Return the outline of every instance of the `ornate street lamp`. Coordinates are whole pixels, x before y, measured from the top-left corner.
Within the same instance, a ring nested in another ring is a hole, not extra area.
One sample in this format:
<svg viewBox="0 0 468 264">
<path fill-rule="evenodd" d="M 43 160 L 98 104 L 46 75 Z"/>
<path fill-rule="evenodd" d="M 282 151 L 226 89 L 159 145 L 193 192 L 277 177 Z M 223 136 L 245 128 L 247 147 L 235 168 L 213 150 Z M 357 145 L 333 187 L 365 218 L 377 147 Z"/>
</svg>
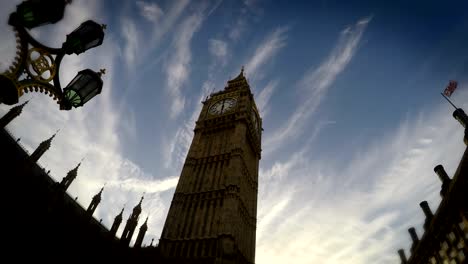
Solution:
<svg viewBox="0 0 468 264">
<path fill-rule="evenodd" d="M 80 71 L 74 79 L 63 90 L 60 84 L 59 73 L 61 61 L 66 54 L 81 54 L 87 50 L 101 45 L 103 41 L 105 25 L 101 25 L 91 20 L 86 21 L 68 35 L 61 48 L 52 48 L 42 44 L 32 37 L 27 30 L 50 23 L 55 23 L 63 18 L 65 7 L 72 0 L 27 0 L 17 6 L 17 10 L 10 15 L 8 22 L 14 29 L 16 34 L 17 48 L 16 56 L 13 63 L 6 72 L 0 74 L 0 102 L 10 105 L 18 103 L 18 99 L 27 91 L 39 91 L 50 95 L 60 106 L 60 110 L 69 110 L 73 107 L 80 107 L 101 92 L 103 84 L 101 77 L 105 70 L 97 72 L 87 69 Z"/>
</svg>

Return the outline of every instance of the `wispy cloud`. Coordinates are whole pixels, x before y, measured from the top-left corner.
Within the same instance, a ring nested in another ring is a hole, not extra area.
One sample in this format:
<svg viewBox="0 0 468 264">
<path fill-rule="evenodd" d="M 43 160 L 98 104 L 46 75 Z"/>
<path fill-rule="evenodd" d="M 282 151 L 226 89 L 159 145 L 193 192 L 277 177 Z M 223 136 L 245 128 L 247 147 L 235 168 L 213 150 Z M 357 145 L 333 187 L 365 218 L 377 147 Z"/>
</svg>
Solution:
<svg viewBox="0 0 468 264">
<path fill-rule="evenodd" d="M 301 103 L 299 108 L 297 108 L 284 125 L 267 138 L 265 140 L 265 145 L 278 147 L 285 142 L 286 138 L 290 139 L 301 134 L 304 126 L 307 122 L 308 118 L 314 113 L 322 101 L 326 93 L 338 76 L 344 70 L 355 54 L 362 36 L 372 18 L 365 18 L 358 21 L 355 25 L 345 28 L 341 33 L 338 42 L 332 50 L 329 56 L 322 63 L 318 68 L 312 68 L 307 71 L 298 83 L 298 87 L 307 94 L 305 101 Z M 260 63 L 252 63 L 256 65 Z"/>
<path fill-rule="evenodd" d="M 259 220 L 256 263 L 283 263 L 288 260 L 297 263 L 380 263 L 387 264 L 399 262 L 396 250 L 401 247 L 409 248 L 410 240 L 406 230 L 410 226 L 422 227 L 424 216 L 417 203 L 427 199 L 435 212 L 439 199 L 440 181 L 432 171 L 437 164 L 443 164 L 450 175 L 454 172 L 466 146 L 462 143 L 463 129 L 452 117 L 446 105 L 441 104 L 431 109 L 426 109 L 418 114 L 413 113 L 401 122 L 400 127 L 374 139 L 340 166 L 335 166 L 342 161 L 331 158 L 323 159 L 318 153 L 314 153 L 314 140 L 309 143 L 284 162 L 277 162 L 270 168 L 260 170 L 259 210 L 258 214 Z M 468 92 L 457 94 L 466 102 L 468 98 Z M 274 238 L 281 237 L 281 241 Z"/>
<path fill-rule="evenodd" d="M 202 85 L 202 89 L 197 97 L 195 97 L 194 104 L 194 108 L 190 117 L 183 121 L 183 125 L 178 128 L 174 135 L 167 142 L 163 147 L 163 156 L 165 157 L 164 164 L 165 168 L 173 167 L 179 171 L 184 161 L 189 148 L 193 138 L 193 130 L 195 126 L 195 123 L 201 110 L 203 105 L 201 103 L 210 92 L 215 88 L 215 84 L 212 81 L 208 80 Z"/>
<path fill-rule="evenodd" d="M 227 61 L 228 57 L 228 45 L 225 41 L 217 39 L 210 39 L 209 42 L 209 51 L 212 56 L 216 59 L 216 61 L 222 65 L 225 65 Z"/>
<path fill-rule="evenodd" d="M 278 80 L 274 80 L 269 82 L 268 83 L 260 92 L 256 98 L 256 102 L 257 106 L 258 107 L 260 112 L 260 116 L 264 119 L 267 115 L 269 110 L 269 106 L 268 104 L 272 95 L 279 83 L 279 81 Z"/>
<path fill-rule="evenodd" d="M 177 1 L 173 2 L 173 5 L 168 8 L 167 13 L 159 26 L 153 28 L 153 35 L 151 41 L 151 43 L 159 42 L 164 35 L 171 29 L 172 29 L 181 16 L 183 12 L 187 7 L 190 2 L 188 1 L 190 0 L 179 0 L 181 1 Z"/>
<path fill-rule="evenodd" d="M 190 73 L 190 66 L 191 56 L 190 45 L 193 35 L 199 28 L 202 22 L 203 18 L 201 14 L 193 14 L 186 19 L 181 25 L 177 32 L 174 36 L 173 45 L 174 52 L 170 56 L 165 69 L 166 75 L 166 79 L 168 91 L 173 100 L 171 107 L 170 114 L 171 118 L 174 118 L 178 116 L 184 108 L 185 102 L 185 98 L 181 91 Z"/>
<path fill-rule="evenodd" d="M 258 5 L 258 1 L 254 0 L 246 0 L 242 2 L 242 6 L 240 10 L 240 13 L 234 23 L 230 26 L 230 30 L 228 36 L 231 40 L 235 42 L 239 40 L 248 29 L 249 23 L 253 20 L 259 20 L 263 13 L 263 9 Z"/>
<path fill-rule="evenodd" d="M 239 40 L 242 34 L 245 30 L 247 25 L 247 22 L 245 17 L 241 16 L 242 17 L 239 17 L 235 24 L 231 29 L 228 35 L 229 35 L 229 38 L 235 41 Z"/>
<path fill-rule="evenodd" d="M 283 48 L 286 44 L 288 27 L 279 27 L 266 37 L 266 38 L 257 48 L 253 54 L 252 58 L 247 62 L 246 66 L 246 74 L 251 77 L 255 79 L 261 79 L 260 73 L 259 69 L 263 66 L 275 56 L 281 48 Z"/>
<path fill-rule="evenodd" d="M 219 39 L 210 39 L 208 49 L 212 57 L 212 62 L 209 68 L 208 80 L 207 80 L 202 84 L 202 88 L 199 94 L 193 97 L 192 103 L 193 109 L 189 112 L 193 113 L 189 117 L 182 121 L 182 125 L 165 142 L 162 149 L 162 154 L 164 158 L 164 168 L 170 168 L 177 169 L 181 168 L 183 162 L 188 151 L 193 135 L 193 129 L 197 118 L 202 106 L 201 103 L 205 97 L 215 86 L 213 82 L 214 72 L 217 72 L 226 61 L 229 56 L 228 44 L 224 41 Z M 200 9 L 200 15 L 204 17 L 207 17 L 214 12 L 221 2 L 222 1 L 218 1 L 213 4 L 210 9 L 206 10 L 206 7 Z M 203 20 L 202 17 L 199 19 Z"/>
<path fill-rule="evenodd" d="M 124 41 L 123 50 L 125 62 L 128 66 L 128 70 L 134 69 L 136 65 L 140 65 L 146 56 L 155 50 L 171 28 L 175 28 L 179 19 L 190 2 L 188 0 L 174 1 L 164 12 L 160 6 L 155 3 L 151 3 L 143 1 L 136 1 L 136 5 L 142 17 L 151 22 L 151 26 L 145 26 L 140 23 L 137 30 L 136 23 L 140 20 L 131 14 L 126 13 L 121 16 L 121 34 Z M 156 22 L 158 26 L 154 26 Z"/>
<path fill-rule="evenodd" d="M 125 44 L 124 43 L 123 49 L 124 57 L 127 65 L 135 65 L 136 61 L 136 57 L 140 48 L 140 34 L 138 30 L 134 21 L 127 18 L 122 18 L 121 25 L 122 23 L 122 32 Z"/>
<path fill-rule="evenodd" d="M 157 4 L 153 2 L 150 3 L 142 1 L 138 1 L 136 2 L 138 9 L 139 7 L 140 14 L 148 20 L 154 23 L 159 22 L 161 18 L 164 14 L 163 10 Z"/>
</svg>

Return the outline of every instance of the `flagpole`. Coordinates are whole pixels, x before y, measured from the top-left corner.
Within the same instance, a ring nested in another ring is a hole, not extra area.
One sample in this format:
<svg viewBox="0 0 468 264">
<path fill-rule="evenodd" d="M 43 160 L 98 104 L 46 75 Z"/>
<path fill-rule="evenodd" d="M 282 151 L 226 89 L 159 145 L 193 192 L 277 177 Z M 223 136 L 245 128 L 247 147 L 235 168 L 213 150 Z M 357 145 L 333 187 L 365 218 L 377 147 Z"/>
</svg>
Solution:
<svg viewBox="0 0 468 264">
<path fill-rule="evenodd" d="M 457 111 L 458 107 L 455 106 L 442 92 L 441 95 L 454 107 Z"/>
</svg>

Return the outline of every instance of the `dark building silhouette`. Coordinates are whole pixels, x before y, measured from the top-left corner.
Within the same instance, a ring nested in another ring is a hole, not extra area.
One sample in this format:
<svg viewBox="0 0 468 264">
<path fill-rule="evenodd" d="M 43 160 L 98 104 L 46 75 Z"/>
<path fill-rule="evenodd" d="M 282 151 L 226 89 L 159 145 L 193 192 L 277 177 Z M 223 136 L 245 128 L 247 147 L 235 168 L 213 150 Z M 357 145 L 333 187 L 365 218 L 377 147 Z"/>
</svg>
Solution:
<svg viewBox="0 0 468 264">
<path fill-rule="evenodd" d="M 104 187 L 102 187 L 98 194 L 97 194 L 93 197 L 91 202 L 87 210 L 88 214 L 93 215 L 94 212 L 101 201 L 101 196 L 104 189 Z"/>
<path fill-rule="evenodd" d="M 259 159 L 261 150 L 261 121 L 249 86 L 242 70 L 238 77 L 228 82 L 224 90 L 210 95 L 203 103 L 203 108 L 196 124 L 194 138 L 185 162 L 169 212 L 159 244 L 153 245 L 154 237 L 149 247 L 142 244 L 148 228 L 148 217 L 140 227 L 133 248 L 131 244 L 142 210 L 143 197 L 133 209 L 123 228 L 122 235 L 118 238 L 118 231 L 123 219 L 124 207 L 116 216 L 110 229 L 94 218 L 93 214 L 103 198 L 103 188 L 95 195 L 86 209 L 78 203 L 78 197 L 73 198 L 66 192 L 79 176 L 80 162 L 57 183 L 37 162 L 51 147 L 57 133 L 44 141 L 30 154 L 21 145 L 4 127 L 19 116 L 26 103 L 14 107 L 0 119 L 0 171 L 5 189 L 2 193 L 4 201 L 9 201 L 4 209 L 6 216 L 4 238 L 7 244 L 4 257 L 18 263 L 27 262 L 32 255 L 36 261 L 51 263 L 95 263 L 221 263 L 225 264 L 244 263 L 254 263 Z M 14 254 L 20 248 L 29 253 L 20 255 Z"/>
<path fill-rule="evenodd" d="M 134 247 L 141 247 L 142 245 L 143 239 L 148 228 L 147 226 L 148 218 L 150 217 L 147 217 L 144 223 L 141 227 L 134 245 Z"/>
<path fill-rule="evenodd" d="M 128 219 L 121 238 L 122 242 L 128 245 L 129 245 L 132 238 L 134 232 L 138 223 L 139 216 L 142 210 L 141 205 L 143 200 L 143 196 L 140 201 L 134 208 L 132 213 L 129 217 Z"/>
<path fill-rule="evenodd" d="M 163 230 L 159 245 L 162 257 L 171 263 L 254 263 L 257 207 L 258 173 L 261 148 L 261 122 L 252 92 L 242 71 L 236 78 L 229 81 L 224 90 L 213 94 L 203 102 L 203 106 L 194 130 L 194 137 L 187 155 Z"/>
<path fill-rule="evenodd" d="M 142 244 L 148 228 L 148 217 L 140 227 L 133 248 L 131 244 L 142 210 L 143 197 L 133 209 L 119 239 L 118 231 L 123 219 L 124 207 L 116 217 L 110 229 L 94 218 L 93 214 L 103 198 L 103 188 L 95 195 L 86 209 L 66 192 L 78 177 L 79 163 L 58 183 L 37 162 L 50 149 L 56 133 L 44 141 L 30 155 L 4 127 L 20 114 L 26 103 L 12 108 L 0 121 L 0 173 L 2 177 L 3 219 L 4 257 L 14 263 L 28 262 L 31 257 L 40 262 L 55 263 L 154 263 L 253 264 L 255 259 L 255 242 L 259 161 L 261 157 L 261 120 L 248 83 L 241 70 L 240 75 L 228 82 L 224 90 L 212 94 L 205 100 L 194 130 L 194 137 L 187 155 L 158 245 L 153 245 L 154 238 L 148 247 Z M 450 177 L 440 164 L 434 169 L 442 183 L 440 194 L 443 199 L 434 213 L 426 201 L 419 203 L 426 217 L 423 234 L 419 236 L 413 227 L 408 230 L 413 241 L 408 258 L 403 249 L 397 250 L 403 264 L 427 263 L 468 263 L 468 151 L 467 147 L 454 175 Z M 465 129 L 464 142 L 468 146 L 468 118 L 462 109 L 457 109 L 453 115 Z M 20 250 L 28 254 L 16 254 Z"/>
<path fill-rule="evenodd" d="M 81 163 L 81 161 L 74 169 L 70 170 L 67 174 L 62 180 L 59 185 L 60 185 L 60 188 L 64 191 L 68 190 L 68 189 L 72 182 L 76 179 L 78 172 L 78 168 L 80 167 Z"/>
<path fill-rule="evenodd" d="M 110 231 L 112 235 L 116 235 L 117 231 L 120 226 L 121 223 L 123 219 L 123 215 L 124 209 L 123 207 L 122 210 L 115 218 L 112 226 Z"/>
<path fill-rule="evenodd" d="M 37 163 L 40 159 L 51 147 L 56 133 L 44 141 L 30 154 L 20 144 L 5 128 L 0 128 L 0 173 L 4 189 L 1 193 L 3 199 L 6 203 L 3 209 L 5 213 L 3 237 L 6 245 L 2 250 L 4 258 L 14 263 L 29 262 L 31 258 L 39 262 L 54 263 L 92 263 L 96 262 L 109 263 L 160 263 L 157 246 L 141 247 L 147 227 L 142 227 L 138 237 L 139 241 L 138 247 L 129 247 L 130 241 L 123 243 L 116 235 L 121 222 L 123 210 L 116 218 L 110 231 L 101 222 L 92 217 L 102 198 L 104 187 L 94 196 L 86 210 L 77 201 L 78 197 L 73 198 L 68 195 L 67 190 L 78 177 L 81 162 L 67 173 L 59 183 L 50 178 L 47 171 Z M 11 115 L 20 112 L 17 105 L 6 114 L 4 120 L 12 121 L 19 114 Z M 29 254 L 17 254 L 18 250 L 27 250 Z M 142 212 L 140 200 L 139 211 Z"/>
<path fill-rule="evenodd" d="M 423 226 L 424 232 L 421 237 L 418 236 L 414 227 L 408 229 L 413 242 L 410 249 L 410 255 L 408 259 L 403 249 L 397 250 L 402 264 L 417 264 L 421 263 L 448 264 L 457 264 L 468 263 L 468 147 L 464 153 L 455 174 L 450 178 L 442 165 L 438 165 L 433 169 L 440 179 L 442 184 L 440 193 L 442 200 L 436 212 L 432 212 L 427 201 L 420 202 L 420 206 L 426 218 Z M 467 130 L 468 118 L 462 109 L 456 109 L 453 115 L 462 125 L 465 129 L 464 142 L 468 146 Z"/>
<path fill-rule="evenodd" d="M 57 133 L 54 133 L 49 139 L 42 141 L 39 145 L 29 157 L 29 160 L 34 163 L 38 162 L 38 161 L 42 156 L 51 146 L 52 141 L 55 137 Z"/>
</svg>

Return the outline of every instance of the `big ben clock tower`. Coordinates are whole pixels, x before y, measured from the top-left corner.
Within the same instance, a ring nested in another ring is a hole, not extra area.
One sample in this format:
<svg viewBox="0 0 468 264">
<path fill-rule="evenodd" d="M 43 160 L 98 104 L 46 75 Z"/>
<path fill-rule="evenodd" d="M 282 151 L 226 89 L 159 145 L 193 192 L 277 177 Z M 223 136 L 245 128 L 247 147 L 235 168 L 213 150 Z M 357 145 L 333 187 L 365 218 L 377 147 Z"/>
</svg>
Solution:
<svg viewBox="0 0 468 264">
<path fill-rule="evenodd" d="M 205 101 L 194 130 L 194 137 L 187 155 L 162 233 L 159 246 L 162 257 L 170 263 L 213 263 L 220 264 L 255 263 L 255 247 L 259 161 L 261 157 L 261 120 L 249 86 L 242 70 L 238 77 L 228 82 L 224 90 L 213 94 Z"/>
</svg>

